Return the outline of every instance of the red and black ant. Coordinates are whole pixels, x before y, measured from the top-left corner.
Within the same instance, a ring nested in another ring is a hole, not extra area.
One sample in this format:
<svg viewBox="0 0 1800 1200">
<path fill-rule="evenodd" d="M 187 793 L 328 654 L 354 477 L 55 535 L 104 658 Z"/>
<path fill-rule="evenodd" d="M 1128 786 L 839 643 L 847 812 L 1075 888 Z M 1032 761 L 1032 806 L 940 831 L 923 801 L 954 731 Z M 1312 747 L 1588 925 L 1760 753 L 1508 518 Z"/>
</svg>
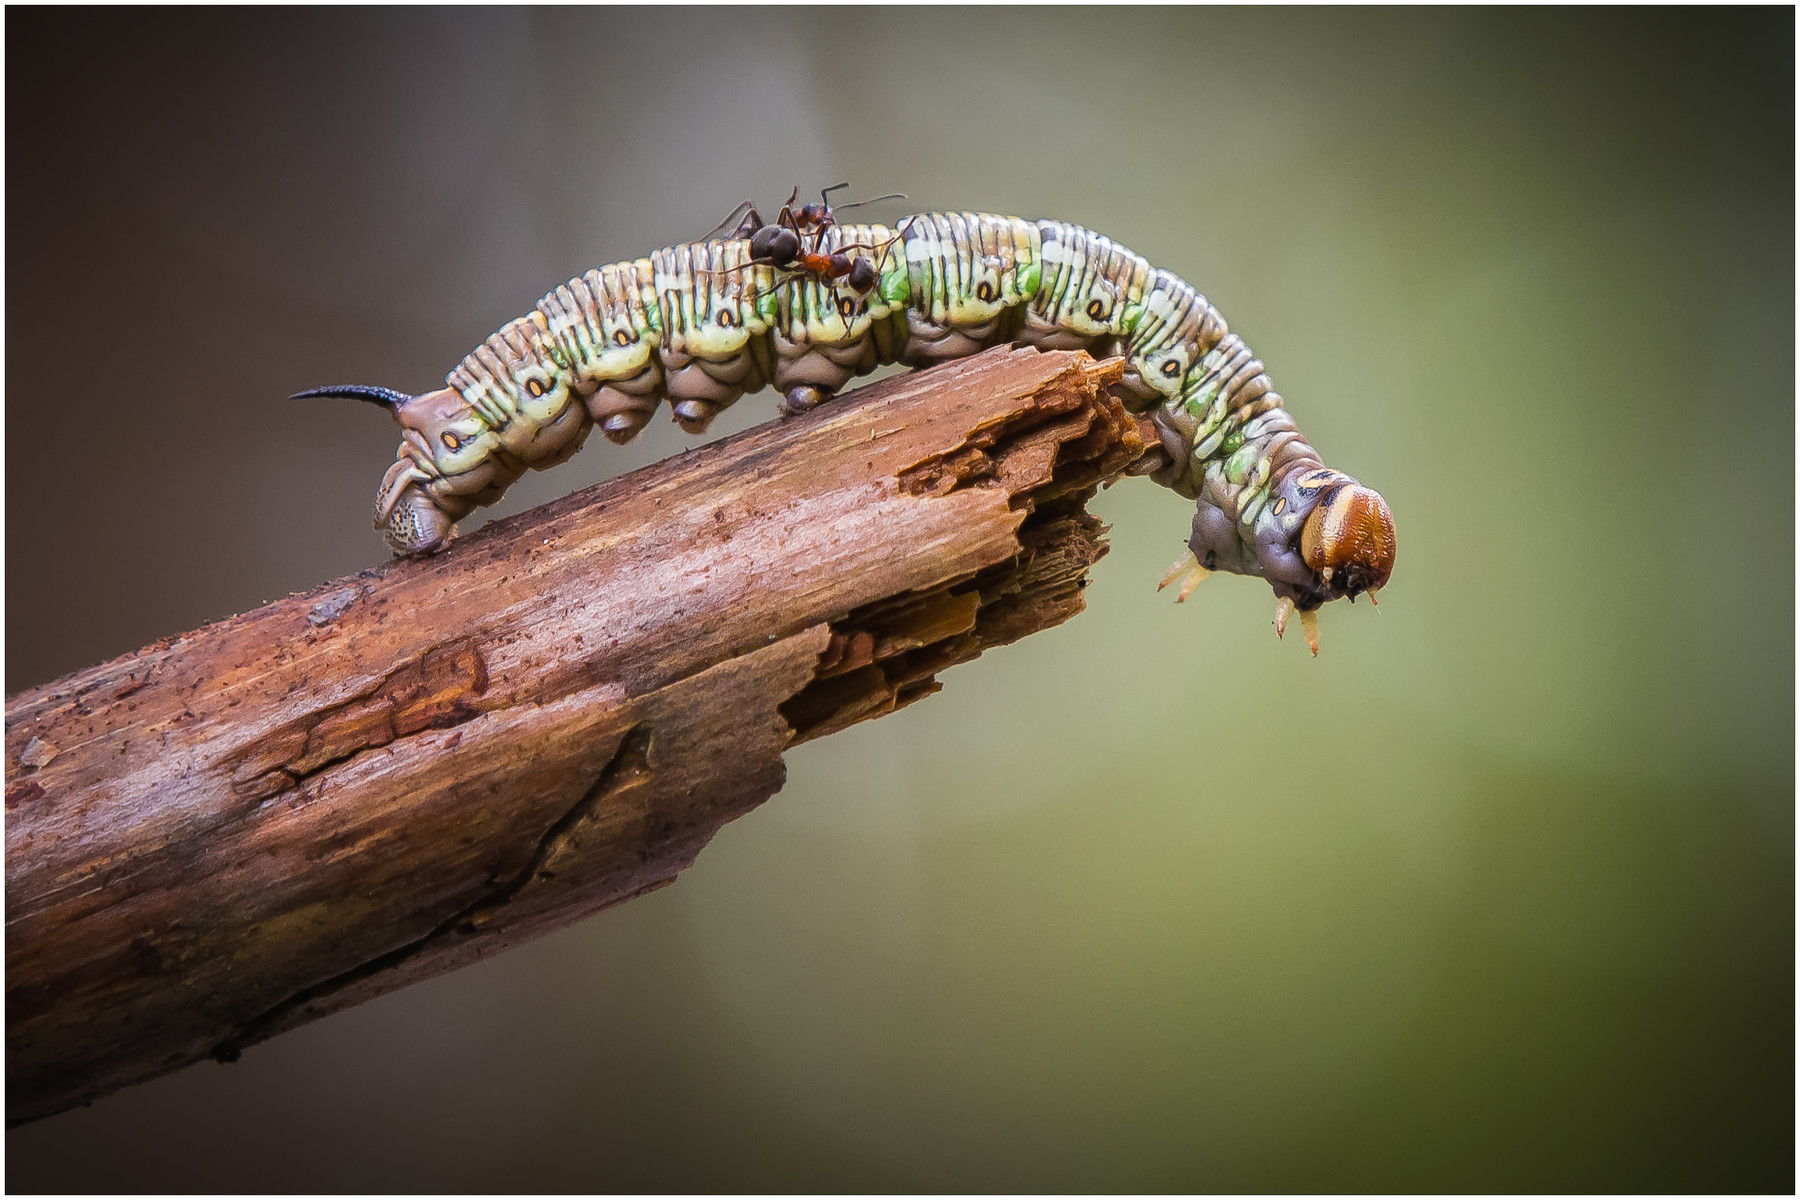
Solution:
<svg viewBox="0 0 1800 1200">
<path fill-rule="evenodd" d="M 749 199 L 742 203 L 708 237 L 708 241 L 736 221 L 731 238 L 750 240 L 749 262 L 718 273 L 725 274 L 755 266 L 770 266 L 782 271 L 809 274 L 835 288 L 840 281 L 859 296 L 871 291 L 880 277 L 875 262 L 863 255 L 850 255 L 847 251 L 868 250 L 883 254 L 903 235 L 899 232 L 882 244 L 850 243 L 828 252 L 823 248 L 827 230 L 838 223 L 834 212 L 881 201 L 906 198 L 897 193 L 843 205 L 836 211 L 829 205 L 829 192 L 849 186 L 844 182 L 822 189 L 820 203 L 793 207 L 799 191 L 796 185 L 773 224 L 765 224 Z M 808 235 L 812 236 L 810 248 L 805 243 Z"/>
</svg>

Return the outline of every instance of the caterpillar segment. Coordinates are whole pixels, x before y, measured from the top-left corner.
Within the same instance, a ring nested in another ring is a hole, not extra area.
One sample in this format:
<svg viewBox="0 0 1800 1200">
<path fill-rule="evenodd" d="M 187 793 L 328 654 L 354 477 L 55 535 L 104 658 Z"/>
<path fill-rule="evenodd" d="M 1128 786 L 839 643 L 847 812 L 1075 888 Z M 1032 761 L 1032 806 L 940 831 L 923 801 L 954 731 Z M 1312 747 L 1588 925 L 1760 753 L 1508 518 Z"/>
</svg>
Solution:
<svg viewBox="0 0 1800 1200">
<path fill-rule="evenodd" d="M 656 299 L 655 268 L 649 257 L 592 270 L 560 287 L 540 301 L 536 309 L 544 316 L 548 334 L 574 374 L 574 388 L 591 418 L 607 439 L 619 445 L 630 441 L 647 423 L 665 395 L 661 362 L 655 350 L 662 331 L 662 316 Z"/>
<path fill-rule="evenodd" d="M 584 273 L 546 295 L 531 313 L 500 328 L 450 373 L 443 389 L 416 395 L 358 384 L 299 393 L 357 398 L 386 407 L 402 429 L 401 445 L 376 497 L 375 523 L 397 555 L 427 555 L 446 545 L 458 520 L 498 498 L 525 469 L 549 467 L 575 453 L 596 424 L 612 442 L 629 442 L 667 398 L 678 423 L 696 433 L 745 393 L 773 384 L 788 412 L 804 411 L 830 398 L 853 378 L 888 363 L 929 366 L 1008 341 L 1124 357 L 1119 397 L 1132 411 L 1149 413 L 1161 447 L 1139 469 L 1197 504 L 1186 554 L 1164 578 L 1182 601 L 1214 570 L 1261 577 L 1276 591 L 1278 634 L 1296 611 L 1316 654 L 1318 607 L 1333 599 L 1375 593 L 1390 578 L 1396 550 L 1391 514 L 1380 494 L 1326 465 L 1301 434 L 1263 365 L 1201 293 L 1111 239 L 1073 224 L 970 213 L 928 213 L 895 225 L 808 223 L 806 254 L 771 261 L 766 242 L 791 232 L 744 221 L 730 238 L 687 243 Z"/>
<path fill-rule="evenodd" d="M 1100 234 L 1066 223 L 1044 220 L 1035 223 L 1040 237 L 1041 283 L 1022 309 L 1014 338 L 1047 349 L 1085 349 L 1104 357 L 1140 322 L 1153 270 L 1144 259 Z"/>
<path fill-rule="evenodd" d="M 981 214 L 924 214 L 902 222 L 909 276 L 908 339 L 900 360 L 910 366 L 925 366 L 968 356 L 1002 340 L 1010 333 L 1004 316 L 1037 293 L 1041 278 L 1041 243 L 1037 225 L 1014 218 Z"/>
<path fill-rule="evenodd" d="M 822 253 L 860 253 L 872 260 L 876 283 L 864 294 L 804 272 L 777 288 L 771 329 L 775 389 L 782 394 L 784 411 L 798 414 L 826 401 L 853 378 L 897 360 L 907 337 L 905 312 L 909 289 L 906 257 L 898 234 L 879 224 L 832 225 L 824 229 Z"/>
<path fill-rule="evenodd" d="M 575 376 L 566 353 L 549 334 L 548 320 L 539 310 L 504 325 L 451 372 L 446 382 L 489 427 L 504 454 L 520 464 L 540 470 L 561 463 L 579 448 L 591 428 L 591 420 L 575 393 Z"/>
<path fill-rule="evenodd" d="M 1179 277 L 1158 268 L 1153 273 L 1139 316 L 1130 330 L 1130 343 L 1121 384 L 1127 405 L 1137 411 L 1178 402 L 1201 359 L 1216 348 L 1228 332 L 1227 323 L 1207 299 Z"/>
<path fill-rule="evenodd" d="M 664 331 L 659 351 L 665 376 L 664 384 L 676 420 L 688 433 L 704 433 L 718 413 L 748 392 L 759 390 L 769 382 L 773 371 L 767 334 L 774 306 L 775 270 L 751 260 L 748 241 L 731 240 L 682 244 L 652 254 L 657 302 Z"/>
</svg>

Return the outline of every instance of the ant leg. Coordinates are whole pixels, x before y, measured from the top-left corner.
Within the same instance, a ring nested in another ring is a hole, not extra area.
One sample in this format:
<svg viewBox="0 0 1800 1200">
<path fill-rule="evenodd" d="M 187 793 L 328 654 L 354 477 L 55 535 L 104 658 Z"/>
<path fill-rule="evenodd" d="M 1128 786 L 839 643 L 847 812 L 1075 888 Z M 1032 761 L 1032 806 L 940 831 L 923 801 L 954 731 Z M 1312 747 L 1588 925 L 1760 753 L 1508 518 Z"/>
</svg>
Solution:
<svg viewBox="0 0 1800 1200">
<path fill-rule="evenodd" d="M 885 271 L 888 258 L 895 244 L 902 242 L 913 221 L 917 219 L 916 215 L 908 217 L 890 239 L 881 248 L 881 258 L 877 265 L 878 274 Z"/>
<path fill-rule="evenodd" d="M 794 205 L 798 195 L 798 186 L 796 183 L 787 201 L 783 204 L 777 217 L 776 226 L 788 228 L 798 232 L 799 226 L 794 213 Z"/>
<path fill-rule="evenodd" d="M 733 231 L 731 237 L 735 240 L 747 239 L 763 227 L 764 223 L 757 210 L 752 206 Z"/>
<path fill-rule="evenodd" d="M 742 271 L 762 267 L 769 267 L 771 263 L 755 260 L 751 260 L 727 268 L 708 269 L 702 273 L 715 278 L 726 276 Z"/>
<path fill-rule="evenodd" d="M 879 252 L 885 252 L 899 239 L 897 235 L 880 244 L 870 243 L 847 243 L 837 247 L 835 252 L 844 253 L 854 250 L 867 250 Z"/>
<path fill-rule="evenodd" d="M 746 199 L 735 208 L 715 228 L 698 240 L 703 242 L 713 240 L 727 229 L 736 225 L 731 237 L 735 238 L 746 236 L 742 231 L 748 226 L 749 232 L 753 232 L 763 224 L 752 200 Z"/>
<path fill-rule="evenodd" d="M 777 228 L 785 228 L 791 230 L 798 236 L 803 232 L 800 224 L 790 204 L 783 206 L 778 214 L 776 224 Z"/>
<path fill-rule="evenodd" d="M 767 289 L 761 292 L 746 290 L 740 295 L 743 302 L 752 303 L 806 272 L 788 272 L 775 268 L 776 278 Z M 772 264 L 761 262 L 748 262 L 735 267 L 706 272 L 714 278 L 757 267 L 768 267 Z"/>
</svg>

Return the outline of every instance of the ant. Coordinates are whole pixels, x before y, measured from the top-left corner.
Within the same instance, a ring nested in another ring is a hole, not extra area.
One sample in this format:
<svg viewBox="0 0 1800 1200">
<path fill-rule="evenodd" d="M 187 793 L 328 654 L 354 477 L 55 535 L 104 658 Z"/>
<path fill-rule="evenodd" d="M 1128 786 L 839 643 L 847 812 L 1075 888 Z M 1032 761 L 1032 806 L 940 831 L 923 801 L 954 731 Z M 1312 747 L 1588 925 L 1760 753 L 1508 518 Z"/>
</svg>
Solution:
<svg viewBox="0 0 1800 1200">
<path fill-rule="evenodd" d="M 797 184 L 772 225 L 764 223 L 750 200 L 744 201 L 708 236 L 708 240 L 736 222 L 731 238 L 750 238 L 750 262 L 718 273 L 725 274 L 755 266 L 771 266 L 783 271 L 810 274 L 835 288 L 840 280 L 858 296 L 869 294 L 880 277 L 874 262 L 864 255 L 851 255 L 846 251 L 867 250 L 883 253 L 903 236 L 904 230 L 881 244 L 851 243 L 828 253 L 823 247 L 827 229 L 838 224 L 835 212 L 885 200 L 906 198 L 899 192 L 834 208 L 829 205 L 829 193 L 849 186 L 847 181 L 822 189 L 820 202 L 793 207 L 798 195 Z M 808 249 L 804 238 L 811 234 L 811 245 Z"/>
</svg>

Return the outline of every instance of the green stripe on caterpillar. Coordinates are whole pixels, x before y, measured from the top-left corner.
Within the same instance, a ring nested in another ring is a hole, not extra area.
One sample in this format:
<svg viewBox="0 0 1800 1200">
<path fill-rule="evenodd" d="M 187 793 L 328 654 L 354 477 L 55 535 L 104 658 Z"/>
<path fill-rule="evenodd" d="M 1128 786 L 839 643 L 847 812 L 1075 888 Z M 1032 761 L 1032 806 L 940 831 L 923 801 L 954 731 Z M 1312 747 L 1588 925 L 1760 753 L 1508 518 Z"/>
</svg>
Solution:
<svg viewBox="0 0 1800 1200">
<path fill-rule="evenodd" d="M 666 399 L 678 424 L 697 434 L 741 395 L 773 385 L 790 413 L 824 402 L 855 377 L 889 362 L 924 367 L 1011 342 L 1124 357 L 1121 399 L 1135 412 L 1150 413 L 1162 451 L 1147 464 L 1152 479 L 1197 502 L 1188 554 L 1163 581 L 1182 580 L 1181 599 L 1212 569 L 1264 577 L 1278 596 L 1277 629 L 1297 610 L 1316 653 L 1316 609 L 1328 600 L 1374 592 L 1387 583 L 1396 554 L 1391 516 L 1379 493 L 1326 466 L 1298 430 L 1258 359 L 1195 288 L 1102 235 L 1068 223 L 971 213 L 925 213 L 887 226 L 837 223 L 826 207 L 808 205 L 797 219 L 784 207 L 780 226 L 763 226 L 752 208 L 730 237 L 686 243 L 588 272 L 547 294 L 530 314 L 506 324 L 451 371 L 443 388 L 416 396 L 366 385 L 315 389 L 299 396 L 346 395 L 386 406 L 402 429 L 401 445 L 376 497 L 375 524 L 397 555 L 426 555 L 444 548 L 464 515 L 496 500 L 526 468 L 543 469 L 572 456 L 596 425 L 610 441 L 629 442 Z"/>
</svg>

